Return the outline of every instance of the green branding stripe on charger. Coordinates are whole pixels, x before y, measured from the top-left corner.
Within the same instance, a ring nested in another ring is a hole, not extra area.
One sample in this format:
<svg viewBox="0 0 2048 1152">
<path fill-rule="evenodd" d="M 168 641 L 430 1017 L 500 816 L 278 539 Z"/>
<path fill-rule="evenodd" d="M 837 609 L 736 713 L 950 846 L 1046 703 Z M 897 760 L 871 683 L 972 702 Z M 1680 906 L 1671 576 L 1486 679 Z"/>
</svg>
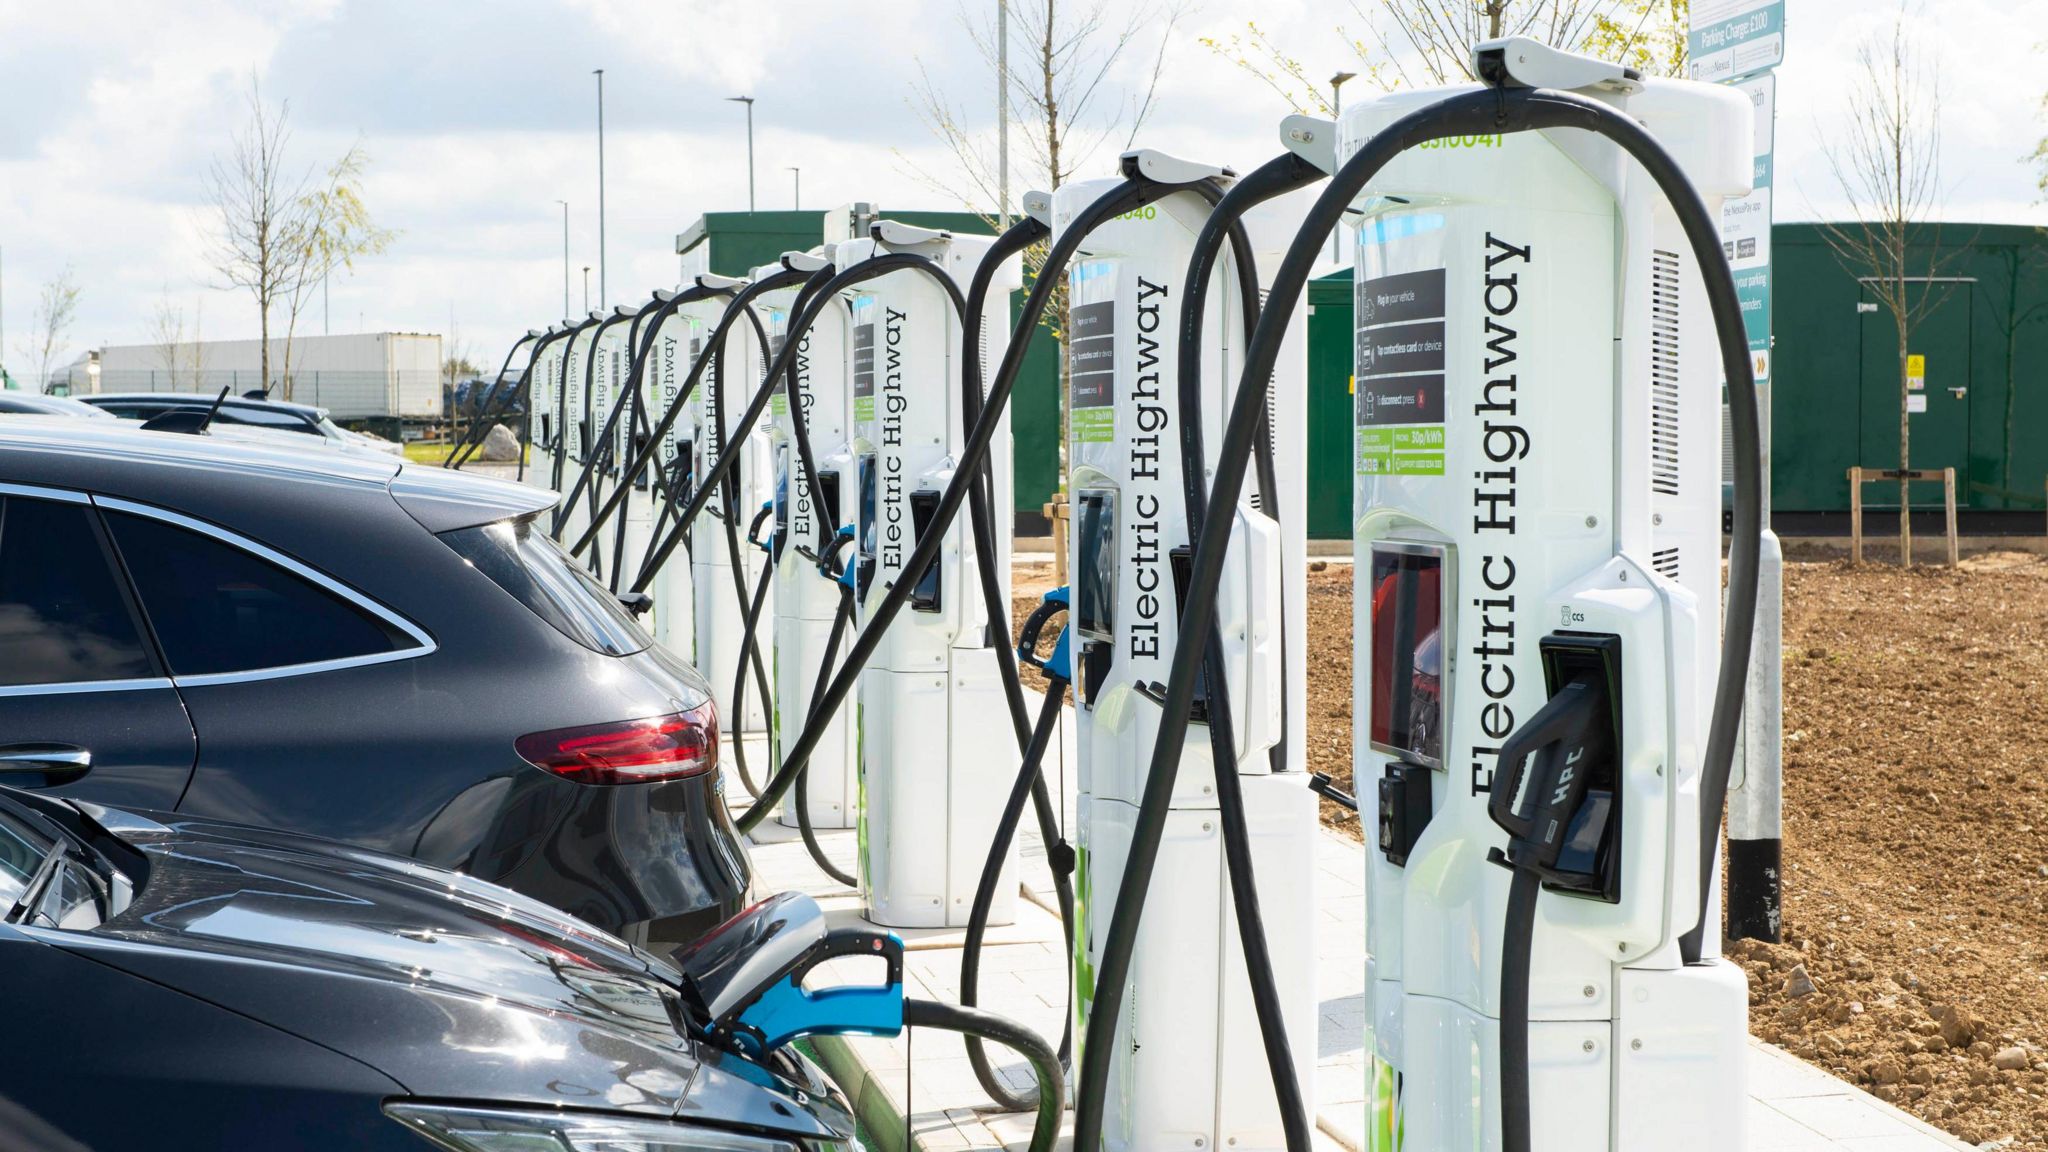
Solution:
<svg viewBox="0 0 2048 1152">
<path fill-rule="evenodd" d="M 1442 424 L 1358 428 L 1356 473 L 1368 476 L 1442 476 L 1445 468 L 1445 430 Z"/>
</svg>

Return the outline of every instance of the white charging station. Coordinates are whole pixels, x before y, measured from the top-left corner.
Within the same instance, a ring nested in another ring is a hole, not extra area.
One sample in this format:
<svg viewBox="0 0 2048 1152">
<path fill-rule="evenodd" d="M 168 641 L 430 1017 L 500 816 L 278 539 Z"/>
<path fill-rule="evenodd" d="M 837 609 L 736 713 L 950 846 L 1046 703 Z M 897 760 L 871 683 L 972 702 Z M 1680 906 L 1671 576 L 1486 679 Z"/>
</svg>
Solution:
<svg viewBox="0 0 2048 1152">
<path fill-rule="evenodd" d="M 993 644 L 1009 644 L 1009 620 L 987 621 L 967 514 L 956 516 L 933 568 L 919 575 L 902 568 L 938 503 L 966 437 L 961 388 L 961 322 L 943 288 L 928 275 L 899 269 L 858 286 L 851 303 L 851 374 L 856 468 L 856 557 L 861 626 L 887 586 L 906 577 L 919 583 L 860 678 L 859 726 L 862 792 L 860 873 L 866 918 L 894 928 L 964 926 L 1007 791 L 1019 761 Z M 885 220 L 834 250 L 842 271 L 881 251 L 927 257 L 964 292 L 992 239 L 917 228 Z M 1010 437 L 1006 414 L 991 449 L 1000 584 L 1008 604 L 1011 488 Z M 980 336 L 984 364 L 999 360 L 1007 344 L 1006 309 L 997 309 Z M 1011 922 L 1016 898 L 1013 851 L 989 919 L 993 925 Z M 1010 263 L 996 274 L 989 299 L 1001 302 L 1021 282 L 1018 267 Z"/>
<path fill-rule="evenodd" d="M 1718 960 L 1718 908 L 1700 908 L 1701 753 L 1720 648 L 1720 365 L 1713 318 L 1679 222 L 1648 175 L 1604 136 L 1562 130 L 1440 139 L 1403 153 L 1356 200 L 1354 767 L 1363 820 L 1378 836 L 1368 852 L 1369 1147 L 1426 1152 L 1499 1148 L 1502 934 L 1510 873 L 1486 857 L 1502 836 L 1487 814 L 1502 742 L 1542 707 L 1572 653 L 1606 652 L 1621 739 L 1609 772 L 1591 781 L 1594 817 L 1571 828 L 1564 858 L 1584 882 L 1545 885 L 1537 905 L 1530 983 L 1529 1065 L 1533 1147 L 1545 1151 L 1743 1148 L 1746 988 L 1742 972 Z M 1510 66 L 1518 83 L 1569 89 L 1627 112 L 1670 149 L 1711 207 L 1750 186 L 1750 108 L 1740 95 L 1718 86 L 1652 79 L 1516 41 Z M 1345 157 L 1396 118 L 1464 88 L 1394 93 L 1345 109 L 1338 148 Z M 1709 916 L 1705 957 L 1683 964 L 1677 939 Z"/>
<path fill-rule="evenodd" d="M 560 427 L 556 408 L 560 385 L 561 366 L 568 337 L 559 335 L 561 328 L 550 328 L 545 344 L 533 357 L 527 369 L 526 421 L 529 456 L 519 476 L 521 483 L 545 490 L 552 489 L 553 466 Z M 562 327 L 572 326 L 574 322 L 565 320 Z"/>
<path fill-rule="evenodd" d="M 827 300 L 793 353 L 794 389 L 822 491 L 814 492 L 799 458 L 789 398 L 777 390 L 769 405 L 776 547 L 772 597 L 774 616 L 758 625 L 756 633 L 773 646 L 771 673 L 775 694 L 770 763 L 781 764 L 785 745 L 807 723 L 820 669 L 839 608 L 841 587 L 818 569 L 816 554 L 821 531 L 828 542 L 851 519 L 839 473 L 825 471 L 826 458 L 846 455 L 850 420 L 849 366 L 851 311 L 844 297 Z M 853 709 L 842 708 L 830 719 L 805 769 L 806 808 L 813 828 L 838 829 L 855 827 L 859 797 Z M 783 350 L 796 288 L 765 294 L 763 308 L 771 336 L 771 359 Z M 755 278 L 787 270 L 814 274 L 831 263 L 828 255 L 822 251 L 786 253 L 779 264 L 756 269 Z M 798 824 L 794 789 L 778 810 L 777 821 L 792 828 Z M 850 644 L 850 625 L 841 636 L 840 653 Z"/>
<path fill-rule="evenodd" d="M 565 340 L 556 410 L 561 420 L 558 450 L 550 464 L 549 485 L 565 496 L 586 456 L 589 435 L 587 405 L 586 368 L 603 314 L 593 310 L 586 319 L 591 322 Z"/>
<path fill-rule="evenodd" d="M 681 304 L 664 318 L 655 336 L 646 372 L 655 424 L 675 406 L 683 386 L 703 349 L 709 326 L 704 316 L 713 305 L 699 301 Z M 647 586 L 654 599 L 652 613 L 654 638 L 663 646 L 690 661 L 696 658 L 695 595 L 688 549 L 663 563 Z M 659 469 L 666 487 L 684 499 L 694 483 L 696 424 L 694 401 L 685 404 L 660 441 L 650 469 Z M 661 511 L 664 500 L 658 493 L 650 499 L 649 539 L 672 525 L 673 510 L 665 518 Z M 628 568 L 636 566 L 646 553 L 646 544 L 628 550 Z"/>
<path fill-rule="evenodd" d="M 1084 1020 L 1159 725 L 1152 685 L 1163 683 L 1180 637 L 1177 570 L 1190 561 L 1180 439 L 1185 412 L 1178 397 L 1179 319 L 1193 244 L 1211 206 L 1197 192 L 1181 190 L 1096 227 L 1069 270 L 1070 572 L 1079 767 L 1077 1008 Z M 1205 727 L 1188 738 L 1123 1003 L 1104 1122 L 1108 1145 L 1123 1148 L 1278 1148 L 1282 1137 L 1228 892 L 1212 756 Z M 1237 760 L 1224 769 L 1240 774 L 1266 931 L 1301 1084 L 1314 1084 L 1316 1023 L 1314 953 L 1316 804 L 1302 769 L 1305 702 L 1283 709 L 1281 683 L 1306 684 L 1304 642 L 1283 643 L 1283 634 L 1304 635 L 1305 333 L 1294 332 L 1275 381 L 1274 448 L 1285 527 L 1247 501 L 1239 509 L 1219 600 L 1219 623 L 1238 742 Z M 1215 459 L 1246 337 L 1233 259 L 1225 255 L 1211 279 L 1202 347 L 1205 450 Z M 1065 184 L 1053 196 L 1054 236 L 1118 180 Z M 1150 152 L 1136 158 L 1145 173 L 1174 182 L 1224 174 Z M 1289 772 L 1274 774 L 1268 753 L 1285 738 Z"/>
<path fill-rule="evenodd" d="M 768 429 L 758 425 L 748 435 L 731 475 L 734 497 L 729 506 L 724 490 L 714 494 L 691 531 L 688 561 L 694 599 L 694 663 L 712 685 L 724 739 L 735 740 L 747 734 L 766 734 L 771 701 L 763 701 L 750 678 L 743 711 L 734 713 L 732 692 L 744 642 L 744 607 L 736 584 L 725 522 L 730 517 L 741 539 L 740 576 L 749 597 L 768 559 L 743 539 L 757 511 L 770 500 L 773 481 Z M 752 323 L 744 315 L 729 326 L 722 344 L 702 373 L 691 399 L 694 427 L 695 477 L 705 477 L 720 457 L 767 371 L 766 351 Z M 706 339 L 731 299 L 723 295 L 689 307 L 699 309 Z M 740 290 L 745 280 L 705 274 L 696 277 L 699 287 Z M 723 419 L 714 421 L 722 393 Z M 763 613 L 772 612 L 773 590 Z"/>
</svg>

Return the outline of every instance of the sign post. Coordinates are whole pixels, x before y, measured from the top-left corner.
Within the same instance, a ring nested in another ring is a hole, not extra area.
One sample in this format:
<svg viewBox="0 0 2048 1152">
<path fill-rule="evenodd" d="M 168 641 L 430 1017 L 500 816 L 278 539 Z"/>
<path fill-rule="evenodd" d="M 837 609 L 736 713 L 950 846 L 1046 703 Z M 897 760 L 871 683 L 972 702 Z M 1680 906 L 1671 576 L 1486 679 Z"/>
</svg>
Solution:
<svg viewBox="0 0 2048 1152">
<path fill-rule="evenodd" d="M 1770 527 L 1772 355 L 1771 240 L 1776 67 L 1784 58 L 1784 0 L 1693 0 L 1688 35 L 1688 74 L 1692 79 L 1731 85 L 1749 96 L 1755 111 L 1753 189 L 1748 196 L 1723 202 L 1720 236 L 1734 276 L 1749 341 L 1761 420 L 1763 533 L 1759 553 L 1759 603 L 1736 769 L 1728 797 L 1728 828 L 1726 936 L 1778 942 L 1782 928 L 1782 548 Z"/>
</svg>

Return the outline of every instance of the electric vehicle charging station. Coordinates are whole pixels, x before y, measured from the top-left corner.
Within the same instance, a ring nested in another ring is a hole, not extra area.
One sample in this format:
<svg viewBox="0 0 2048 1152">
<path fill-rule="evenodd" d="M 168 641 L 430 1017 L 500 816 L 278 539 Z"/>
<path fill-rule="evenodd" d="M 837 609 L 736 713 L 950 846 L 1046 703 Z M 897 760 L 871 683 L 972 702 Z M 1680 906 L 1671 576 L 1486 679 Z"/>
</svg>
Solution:
<svg viewBox="0 0 2048 1152">
<path fill-rule="evenodd" d="M 648 339 L 655 334 L 644 331 L 644 324 L 655 322 L 644 317 L 633 324 L 625 361 L 628 372 L 635 352 L 646 349 L 635 396 L 628 399 L 639 407 L 622 415 L 619 430 L 619 462 L 612 471 L 614 482 L 623 482 L 625 469 L 648 448 L 654 422 L 664 410 L 664 381 L 672 392 L 677 380 L 673 362 L 664 358 L 675 350 L 672 343 Z M 664 484 L 669 483 L 668 453 L 658 452 L 651 468 L 641 467 L 616 514 L 621 518 L 615 563 L 607 571 L 621 587 L 626 573 L 622 569 L 646 554 L 652 536 L 656 505 Z M 666 305 L 675 294 L 659 289 L 652 294 L 655 305 Z"/>
<path fill-rule="evenodd" d="M 785 726 L 801 727 L 808 719 L 820 669 L 840 610 L 842 588 L 819 569 L 817 547 L 852 522 L 841 493 L 853 491 L 849 471 L 851 309 L 843 297 L 828 304 L 825 313 L 802 334 L 793 360 L 796 413 L 792 413 L 791 398 L 778 391 L 770 399 L 774 511 L 772 669 L 775 696 L 770 762 L 781 764 Z M 805 770 L 805 807 L 813 828 L 854 828 L 859 805 L 859 766 L 853 718 L 843 707 L 831 719 Z M 781 352 L 797 291 L 789 289 L 764 296 L 773 354 Z M 784 254 L 780 265 L 757 270 L 756 278 L 784 268 L 814 274 L 832 263 L 830 248 L 814 252 Z M 793 423 L 801 415 L 821 488 L 814 493 L 801 461 Z M 796 792 L 792 791 L 778 812 L 777 821 L 790 828 L 798 825 Z"/>
<path fill-rule="evenodd" d="M 574 321 L 564 320 L 560 325 L 549 329 L 527 368 L 527 404 L 526 408 L 528 459 L 519 473 L 519 482 L 545 490 L 551 489 L 554 457 L 558 449 L 559 425 L 556 418 L 557 397 L 559 393 L 561 364 L 569 337 L 563 333 L 574 326 Z"/>
<path fill-rule="evenodd" d="M 646 372 L 654 392 L 655 412 L 664 413 L 674 410 L 682 386 L 703 349 L 708 301 L 690 301 L 679 306 L 659 323 Z M 653 634 L 658 643 L 694 661 L 696 650 L 696 607 L 692 566 L 687 555 L 660 566 L 651 580 Z M 658 469 L 678 499 L 686 498 L 693 487 L 696 463 L 697 409 L 693 397 L 659 441 L 652 467 Z M 665 518 L 654 500 L 646 536 L 626 553 L 637 564 L 647 553 L 648 541 L 662 529 Z M 710 374 L 708 366 L 698 385 L 699 391 Z"/>
<path fill-rule="evenodd" d="M 565 510 L 559 539 L 575 540 L 590 523 L 592 510 L 602 494 L 602 480 L 618 474 L 619 423 L 612 419 L 614 406 L 623 400 L 622 386 L 630 353 L 630 341 L 639 309 L 619 304 L 605 317 L 592 338 L 584 369 L 586 380 L 580 440 L 584 447 L 581 457 L 574 462 L 578 470 L 589 470 L 592 476 L 579 497 Z M 594 573 L 606 576 L 611 557 L 600 541 L 594 543 L 589 565 Z M 565 472 L 564 499 L 568 499 L 576 485 L 576 476 Z"/>
<path fill-rule="evenodd" d="M 1019 753 L 1006 739 L 990 746 L 989 735 L 1011 730 L 994 644 L 1009 644 L 1009 621 L 987 620 L 969 527 L 957 521 L 946 528 L 946 543 L 925 573 L 906 573 L 904 563 L 937 509 L 969 432 L 961 386 L 962 324 L 948 292 L 933 277 L 898 269 L 867 282 L 852 295 L 850 373 L 856 489 L 854 495 L 855 555 L 847 558 L 855 577 L 861 629 L 883 589 L 902 579 L 916 580 L 907 611 L 890 626 L 860 677 L 858 719 L 862 893 L 865 917 L 893 928 L 964 926 Z M 835 265 L 844 271 L 881 252 L 924 256 L 963 293 L 992 240 L 879 221 L 862 237 L 835 246 Z M 1006 411 L 992 441 L 993 507 L 1011 508 L 1010 436 Z M 1005 925 L 1015 917 L 1014 851 L 988 922 Z M 1008 604 L 1010 525 L 998 517 L 994 547 L 1003 602 Z M 979 339 L 985 364 L 1007 347 L 1008 324 L 985 319 Z M 1015 263 L 997 271 L 989 299 L 1004 299 L 1022 280 Z"/>
<path fill-rule="evenodd" d="M 602 312 L 592 311 L 565 343 L 557 392 L 556 413 L 561 426 L 558 438 L 558 448 L 551 462 L 549 487 L 562 493 L 585 458 L 588 427 L 586 403 L 586 362 L 592 351 L 597 327 L 606 318 Z"/>
<path fill-rule="evenodd" d="M 1130 840 L 1159 716 L 1155 693 L 1175 645 L 1189 534 L 1181 435 L 1183 419 L 1222 427 L 1245 338 L 1243 297 L 1235 277 L 1215 276 L 1206 292 L 1201 411 L 1184 412 L 1174 388 L 1180 372 L 1179 319 L 1196 237 L 1210 213 L 1211 201 L 1191 189 L 1174 192 L 1094 228 L 1069 272 L 1070 564 L 1078 758 L 1079 919 L 1074 964 L 1082 1020 Z M 1232 915 L 1211 746 L 1194 740 L 1184 752 L 1158 863 L 1172 882 L 1155 886 L 1140 928 L 1131 977 L 1140 994 L 1123 999 L 1103 1135 L 1116 1147 L 1279 1147 L 1281 1128 Z M 1238 749 L 1227 770 L 1240 775 L 1262 910 L 1289 1035 L 1315 1036 L 1314 884 L 1317 805 L 1301 769 L 1306 710 L 1299 691 L 1283 702 L 1282 683 L 1305 684 L 1305 323 L 1297 319 L 1275 378 L 1271 425 L 1280 517 L 1244 502 L 1238 510 L 1218 617 Z M 1118 179 L 1065 184 L 1052 197 L 1055 238 Z M 1178 183 L 1227 178 L 1227 173 L 1143 151 L 1127 159 L 1152 178 Z M 1313 1047 L 1294 1048 L 1297 1079 L 1313 1084 Z M 1273 770 L 1276 744 L 1289 771 Z"/>
<path fill-rule="evenodd" d="M 744 602 L 769 560 L 757 550 L 740 547 L 737 573 L 730 541 L 720 538 L 728 528 L 743 538 L 756 510 L 770 502 L 773 480 L 767 430 L 750 430 L 731 481 L 714 494 L 705 511 L 716 521 L 693 526 L 688 562 L 694 607 L 694 662 L 712 683 L 724 737 L 735 742 L 750 734 L 766 734 L 772 702 L 750 693 L 737 713 L 733 707 L 733 675 L 740 665 L 745 637 Z M 694 474 L 704 476 L 723 451 L 750 397 L 768 368 L 760 335 L 745 319 L 729 327 L 721 348 L 699 353 L 713 356 L 692 395 Z M 730 297 L 697 304 L 698 332 L 709 334 Z M 695 281 L 701 288 L 737 290 L 747 281 L 704 274 Z M 772 613 L 772 590 L 762 612 Z"/>
<path fill-rule="evenodd" d="M 1693 241 L 1652 175 L 1606 134 L 1547 129 L 1435 139 L 1392 160 L 1354 201 L 1356 240 L 1354 736 L 1362 816 L 1379 834 L 1367 855 L 1368 1051 L 1374 1062 L 1368 1128 L 1371 1147 L 1423 1150 L 1514 1147 L 1502 1120 L 1527 1111 L 1523 1149 L 1743 1148 L 1747 990 L 1742 972 L 1718 959 L 1718 909 L 1699 871 L 1721 800 L 1705 783 L 1709 704 L 1721 655 L 1719 375 L 1724 365 Z M 1559 89 L 1624 111 L 1672 154 L 1709 206 L 1749 189 L 1750 106 L 1718 86 L 1656 79 L 1517 39 L 1477 47 L 1478 71 L 1496 86 Z M 1405 115 L 1487 85 L 1391 94 L 1345 109 L 1338 150 L 1348 158 Z M 1526 957 L 1526 1041 L 1515 1034 L 1518 957 Z M 1507 1069 L 1522 1059 L 1510 1045 L 1526 1042 L 1526 1094 Z M 1706 940 L 1693 955 L 1682 939 L 1699 927 Z M 1515 940 L 1518 905 L 1534 937 Z"/>
</svg>

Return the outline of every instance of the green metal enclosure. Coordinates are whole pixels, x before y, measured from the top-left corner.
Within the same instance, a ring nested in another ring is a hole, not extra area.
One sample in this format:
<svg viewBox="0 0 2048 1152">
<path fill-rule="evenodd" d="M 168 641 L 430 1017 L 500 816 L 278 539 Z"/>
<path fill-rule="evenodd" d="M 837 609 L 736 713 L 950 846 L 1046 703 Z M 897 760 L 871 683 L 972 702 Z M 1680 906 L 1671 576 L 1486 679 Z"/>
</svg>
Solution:
<svg viewBox="0 0 2048 1152">
<path fill-rule="evenodd" d="M 2048 496 L 2048 228 L 1950 223 L 1923 229 L 1912 262 L 1931 277 L 1911 285 L 1912 299 L 1926 311 L 1912 331 L 1909 352 L 1922 358 L 1923 380 L 1911 413 L 1912 466 L 1925 469 L 1957 468 L 1959 508 L 1980 512 L 2041 510 Z M 1846 513 L 1848 467 L 1898 468 L 1900 372 L 1894 322 L 1868 286 L 1869 268 L 1849 269 L 1826 240 L 1823 224 L 1777 224 L 1773 236 L 1772 480 L 1774 508 L 1779 513 Z M 1350 272 L 1342 271 L 1309 284 L 1309 530 L 1312 538 L 1345 538 L 1350 527 L 1351 323 Z M 1870 506 L 1896 505 L 1896 490 L 1873 484 L 1864 493 Z M 1916 505 L 1939 502 L 1938 485 L 1914 495 Z"/>
<path fill-rule="evenodd" d="M 1307 290 L 1308 325 L 1307 406 L 1307 528 L 1310 539 L 1349 539 L 1352 533 L 1353 429 L 1353 313 L 1352 272 L 1347 269 L 1309 282 Z"/>
<path fill-rule="evenodd" d="M 1014 505 L 1020 530 L 1036 534 L 1046 531 L 1041 509 L 1058 487 L 1059 372 L 1058 345 L 1050 330 L 1041 324 L 1034 332 L 1012 398 L 1012 429 L 1014 444 Z M 706 244 L 706 267 L 717 275 L 745 276 L 751 269 L 777 260 L 784 252 L 807 249 L 822 241 L 825 211 L 707 212 L 676 239 L 679 256 Z M 965 212 L 902 211 L 883 209 L 882 215 L 909 225 L 979 235 L 993 234 L 991 223 L 978 214 Z M 1014 293 L 1009 313 L 1012 324 L 1023 299 L 1023 292 Z M 990 363 L 984 370 L 992 374 L 996 366 Z"/>
<path fill-rule="evenodd" d="M 1912 335 L 1910 351 L 1924 359 L 1924 411 L 1911 412 L 1914 468 L 1957 468 L 1959 506 L 1972 511 L 2040 510 L 2048 467 L 2048 230 L 2024 226 L 1947 224 L 1925 228 L 1915 262 L 1925 269 L 1931 257 L 1938 277 L 1913 289 L 1929 306 Z M 1848 509 L 1847 468 L 1898 466 L 1898 368 L 1894 324 L 1864 281 L 1870 269 L 1847 269 L 1816 224 L 1782 224 L 1774 227 L 1773 472 L 1775 510 L 1785 513 L 1838 513 Z M 1344 270 L 1310 282 L 1308 289 L 1308 528 L 1311 539 L 1348 539 L 1351 519 L 1351 272 Z M 1057 487 L 1059 399 L 1058 344 L 1043 325 L 1035 332 L 1013 400 L 1017 521 L 1028 531 L 1043 530 L 1039 511 Z M 825 213 L 819 211 L 708 213 L 678 239 L 678 252 L 707 243 L 710 270 L 732 276 L 819 241 Z M 989 223 L 971 212 L 889 212 L 885 215 L 914 225 L 987 235 Z M 1896 496 L 1875 485 L 1864 495 L 1873 506 L 1892 503 Z"/>
<path fill-rule="evenodd" d="M 1909 284 L 1909 299 L 1926 311 L 1909 334 L 1908 353 L 1922 358 L 1922 386 L 1910 391 L 1911 466 L 1920 469 L 1956 468 L 1959 508 L 1981 511 L 2042 509 L 2048 461 L 2048 285 L 2048 230 L 2026 226 L 1947 223 L 1920 230 L 1911 262 L 1925 279 Z M 1869 287 L 1870 268 L 1849 268 L 1828 241 L 1823 224 L 1780 224 L 1773 229 L 1773 497 L 1776 510 L 1788 512 L 1846 512 L 1848 467 L 1899 467 L 1900 372 L 1895 322 Z M 1872 504 L 1896 504 L 1896 490 L 1873 484 L 1864 495 Z M 1932 486 L 1914 502 L 1940 501 Z"/>
</svg>

